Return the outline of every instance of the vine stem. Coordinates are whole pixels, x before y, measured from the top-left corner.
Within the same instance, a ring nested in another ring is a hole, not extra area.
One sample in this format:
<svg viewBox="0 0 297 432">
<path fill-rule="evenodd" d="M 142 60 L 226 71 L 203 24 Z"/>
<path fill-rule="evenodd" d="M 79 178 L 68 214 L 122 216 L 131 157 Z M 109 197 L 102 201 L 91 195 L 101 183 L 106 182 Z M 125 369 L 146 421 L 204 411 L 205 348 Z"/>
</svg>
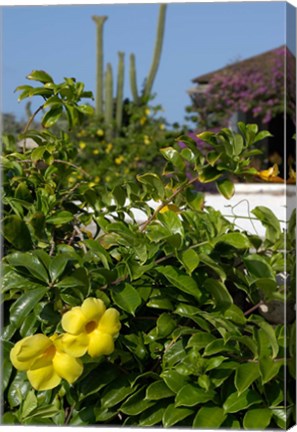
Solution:
<svg viewBox="0 0 297 432">
<path fill-rule="evenodd" d="M 54 161 L 52 162 L 63 164 L 70 166 L 74 168 L 78 171 L 79 171 L 84 175 L 87 177 L 92 177 L 87 172 L 78 166 L 70 162 L 58 159 L 54 159 Z M 23 160 L 19 160 L 16 162 L 21 163 L 30 163 L 33 161 L 30 159 L 25 159 Z"/>
<path fill-rule="evenodd" d="M 246 311 L 244 313 L 245 317 L 246 316 L 253 312 L 253 311 L 258 309 L 263 303 L 261 300 L 260 302 L 255 305 Z"/>
<path fill-rule="evenodd" d="M 44 108 L 44 104 L 42 104 L 42 105 L 38 107 L 34 113 L 32 114 L 27 123 L 24 129 L 23 134 L 25 134 L 29 129 L 34 119 L 39 112 Z M 24 139 L 23 148 L 23 153 L 25 153 L 26 149 L 26 138 Z"/>
<path fill-rule="evenodd" d="M 147 227 L 157 216 L 162 209 L 167 205 L 180 193 L 190 185 L 195 182 L 200 180 L 198 176 L 197 176 L 187 182 L 186 184 L 182 185 L 175 190 L 171 196 L 164 201 L 163 201 L 161 205 L 157 207 L 157 208 L 154 212 L 144 223 L 140 224 L 140 232 L 144 232 Z"/>
</svg>

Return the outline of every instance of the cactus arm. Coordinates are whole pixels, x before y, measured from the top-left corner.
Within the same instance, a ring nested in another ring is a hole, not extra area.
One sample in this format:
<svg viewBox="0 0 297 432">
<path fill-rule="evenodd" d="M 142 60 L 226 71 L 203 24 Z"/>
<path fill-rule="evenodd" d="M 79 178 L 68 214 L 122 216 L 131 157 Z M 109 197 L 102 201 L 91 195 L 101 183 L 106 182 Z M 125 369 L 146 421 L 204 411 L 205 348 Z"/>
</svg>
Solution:
<svg viewBox="0 0 297 432">
<path fill-rule="evenodd" d="M 104 117 L 106 125 L 106 130 L 107 138 L 110 139 L 112 138 L 113 108 L 113 82 L 112 67 L 110 63 L 108 63 L 105 75 L 105 110 Z"/>
<path fill-rule="evenodd" d="M 154 52 L 153 59 L 147 80 L 145 85 L 144 92 L 144 97 L 149 97 L 152 89 L 153 83 L 155 79 L 159 64 L 161 55 L 164 36 L 165 23 L 167 4 L 160 4 L 159 15 L 157 31 L 157 35 L 156 39 Z"/>
<path fill-rule="evenodd" d="M 96 58 L 97 65 L 96 70 L 97 68 L 96 75 L 96 101 L 95 112 L 98 117 L 102 116 L 103 112 L 103 28 L 104 24 L 108 17 L 106 16 L 93 16 L 92 19 L 96 23 L 97 31 L 97 39 L 96 54 L 97 60 Z"/>
<path fill-rule="evenodd" d="M 117 87 L 117 91 L 116 112 L 116 126 L 118 132 L 121 128 L 122 124 L 123 110 L 123 99 L 124 77 L 124 55 L 123 51 L 118 53 L 119 59 L 118 68 Z"/>
<path fill-rule="evenodd" d="M 130 83 L 131 91 L 134 103 L 137 104 L 139 103 L 139 99 L 137 87 L 136 69 L 135 60 L 135 56 L 136 55 L 132 54 L 130 56 Z"/>
</svg>

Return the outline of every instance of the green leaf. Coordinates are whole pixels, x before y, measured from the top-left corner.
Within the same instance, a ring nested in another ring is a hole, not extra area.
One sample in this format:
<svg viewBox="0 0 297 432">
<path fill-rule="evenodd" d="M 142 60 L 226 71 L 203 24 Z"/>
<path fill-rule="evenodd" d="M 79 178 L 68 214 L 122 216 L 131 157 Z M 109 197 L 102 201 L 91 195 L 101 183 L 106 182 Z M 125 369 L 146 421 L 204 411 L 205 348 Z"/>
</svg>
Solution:
<svg viewBox="0 0 297 432">
<path fill-rule="evenodd" d="M 114 302 L 118 306 L 125 311 L 134 315 L 137 308 L 141 305 L 142 301 L 140 296 L 136 289 L 131 285 L 126 283 L 117 286 L 113 288 L 111 294 Z"/>
<path fill-rule="evenodd" d="M 10 359 L 10 351 L 13 346 L 13 344 L 7 341 L 3 341 L 2 344 L 2 354 L 3 358 L 2 367 L 2 392 L 3 390 L 3 393 L 7 386 L 8 386 L 12 371 L 12 365 Z"/>
<path fill-rule="evenodd" d="M 59 254 L 52 259 L 49 266 L 49 271 L 51 279 L 52 283 L 53 282 L 62 275 L 69 261 L 69 256 L 63 254 Z"/>
<path fill-rule="evenodd" d="M 279 351 L 279 345 L 276 337 L 274 328 L 268 323 L 266 321 L 254 318 L 256 321 L 259 327 L 263 330 L 267 337 L 272 350 L 272 358 L 276 358 Z"/>
<path fill-rule="evenodd" d="M 204 282 L 204 286 L 206 290 L 210 292 L 214 301 L 216 308 L 222 309 L 227 308 L 231 306 L 233 302 L 233 299 L 228 290 L 224 284 L 218 280 L 209 278 Z"/>
<path fill-rule="evenodd" d="M 214 406 L 210 407 L 201 407 L 194 419 L 192 427 L 200 429 L 206 428 L 211 429 L 216 429 L 220 427 L 226 418 L 226 414 L 224 412 L 223 408 Z"/>
<path fill-rule="evenodd" d="M 213 259 L 208 256 L 204 254 L 199 254 L 200 260 L 200 261 L 213 270 L 218 274 L 223 282 L 226 280 L 226 274 L 222 267 L 217 264 Z"/>
<path fill-rule="evenodd" d="M 238 390 L 238 395 L 239 395 L 243 394 L 248 387 L 260 376 L 260 372 L 258 363 L 254 363 L 250 362 L 251 363 L 246 363 L 242 364 L 237 368 L 235 376 L 235 381 L 234 381 L 236 389 Z"/>
<path fill-rule="evenodd" d="M 45 295 L 48 289 L 49 288 L 40 286 L 40 288 L 34 289 L 23 294 L 13 303 L 10 309 L 10 322 L 18 329 L 26 317 Z"/>
<path fill-rule="evenodd" d="M 8 389 L 8 401 L 11 408 L 13 408 L 19 406 L 25 398 L 31 389 L 31 386 L 26 377 L 26 373 L 24 372 L 18 372 L 15 377 Z"/>
<path fill-rule="evenodd" d="M 28 417 L 30 413 L 37 407 L 38 403 L 34 390 L 31 390 L 27 395 L 23 403 L 22 408 L 22 418 Z"/>
<path fill-rule="evenodd" d="M 2 228 L 3 234 L 5 239 L 10 243 L 17 249 L 23 250 L 27 250 L 32 248 L 32 242 L 30 233 L 28 228 L 25 222 L 19 216 L 15 215 L 7 216 L 3 219 L 3 224 Z"/>
<path fill-rule="evenodd" d="M 59 226 L 66 224 L 72 221 L 73 219 L 73 215 L 71 212 L 67 211 L 60 211 L 49 217 L 46 220 L 47 223 L 53 224 Z"/>
<path fill-rule="evenodd" d="M 172 392 L 176 393 L 186 384 L 187 380 L 187 378 L 179 373 L 173 369 L 169 369 L 171 370 L 166 370 L 161 373 L 160 375 L 162 379 L 163 379 L 167 386 Z"/>
<path fill-rule="evenodd" d="M 127 398 L 125 402 L 121 405 L 120 410 L 122 412 L 127 415 L 132 415 L 132 416 L 141 414 L 144 411 L 153 405 L 154 405 L 154 402 L 146 399 L 144 399 L 145 394 L 144 389 L 144 387 L 143 387 L 137 391 L 132 395 Z"/>
<path fill-rule="evenodd" d="M 89 105 L 80 105 L 77 107 L 78 111 L 79 111 L 85 115 L 93 115 L 94 111 L 93 107 L 92 107 Z"/>
<path fill-rule="evenodd" d="M 55 104 L 57 105 L 52 105 L 51 109 L 43 116 L 42 121 L 42 126 L 45 128 L 49 128 L 51 127 L 58 121 L 62 114 L 63 110 L 63 106 L 61 105 Z"/>
<path fill-rule="evenodd" d="M 258 279 L 266 278 L 275 280 L 275 276 L 272 268 L 264 257 L 261 256 L 256 254 L 251 254 L 243 258 L 243 260 L 248 271 L 252 278 L 252 282 L 253 282 Z"/>
<path fill-rule="evenodd" d="M 175 407 L 183 406 L 187 406 L 192 407 L 200 403 L 204 403 L 209 401 L 213 399 L 215 395 L 214 391 L 210 390 L 211 391 L 206 391 L 200 387 L 189 384 L 185 384 L 179 391 L 176 396 L 175 401 Z"/>
<path fill-rule="evenodd" d="M 185 163 L 179 152 L 172 147 L 161 148 L 160 150 L 162 154 L 170 163 L 181 171 L 183 171 L 185 167 Z"/>
<path fill-rule="evenodd" d="M 52 78 L 49 74 L 44 71 L 40 70 L 34 70 L 29 74 L 28 74 L 26 78 L 30 80 L 38 81 L 44 83 L 53 83 L 53 79 Z"/>
<path fill-rule="evenodd" d="M 184 266 L 187 271 L 190 276 L 194 270 L 198 267 L 200 260 L 199 256 L 195 250 L 191 249 L 187 249 L 187 250 L 182 252 L 179 257 L 180 260 Z"/>
<path fill-rule="evenodd" d="M 263 430 L 267 428 L 269 426 L 273 412 L 268 408 L 260 408 L 256 409 L 252 409 L 248 411 L 245 415 L 243 420 L 243 424 L 244 428 L 249 430 L 254 429 Z"/>
<path fill-rule="evenodd" d="M 157 320 L 157 333 L 159 337 L 164 337 L 169 336 L 176 327 L 177 324 L 170 314 L 166 313 L 162 313 Z"/>
<path fill-rule="evenodd" d="M 237 391 L 229 395 L 223 405 L 224 411 L 227 413 L 234 413 L 245 409 L 254 404 L 262 402 L 262 398 L 253 390 L 252 389 L 248 389 L 243 392 L 239 396 Z"/>
<path fill-rule="evenodd" d="M 224 179 L 216 182 L 216 186 L 220 194 L 226 198 L 228 200 L 232 198 L 235 192 L 235 188 L 233 183 L 228 179 Z"/>
<path fill-rule="evenodd" d="M 136 176 L 138 181 L 144 184 L 149 187 L 149 190 L 154 190 L 155 192 L 153 195 L 154 199 L 163 199 L 165 195 L 165 191 L 164 186 L 162 181 L 158 175 L 154 173 L 147 173 L 145 174 Z"/>
<path fill-rule="evenodd" d="M 202 183 L 208 183 L 212 182 L 216 180 L 222 176 L 222 173 L 215 168 L 211 167 L 212 166 L 207 166 L 207 167 L 203 169 L 201 173 L 199 175 L 199 181 Z"/>
<path fill-rule="evenodd" d="M 230 320 L 236 324 L 240 325 L 244 325 L 246 323 L 246 319 L 244 314 L 242 310 L 237 306 L 234 304 L 233 304 L 224 311 L 224 318 L 228 320 Z"/>
<path fill-rule="evenodd" d="M 165 398 L 165 400 L 161 400 L 141 414 L 139 421 L 139 426 L 145 426 L 150 427 L 160 423 L 162 420 L 163 414 L 168 405 L 168 402 Z"/>
<path fill-rule="evenodd" d="M 235 135 L 234 133 L 234 147 L 233 151 L 235 156 L 239 156 L 241 153 L 244 147 L 244 143 L 243 138 L 241 135 L 236 133 Z"/>
<path fill-rule="evenodd" d="M 149 400 L 157 400 L 170 397 L 175 395 L 175 394 L 165 383 L 165 382 L 160 380 L 160 381 L 153 382 L 153 383 L 149 385 L 146 391 L 146 395 L 145 398 Z"/>
<path fill-rule="evenodd" d="M 284 365 L 284 361 L 282 360 L 274 360 L 268 357 L 261 358 L 259 363 L 261 376 L 262 378 L 262 384 L 265 384 L 273 379 L 279 372 L 280 368 Z"/>
<path fill-rule="evenodd" d="M 128 376 L 123 376 L 114 381 L 105 388 L 102 394 L 101 403 L 102 407 L 107 408 L 112 408 L 116 405 L 124 400 L 128 396 L 132 393 L 134 393 L 135 389 L 131 387 Z"/>
<path fill-rule="evenodd" d="M 31 253 L 16 252 L 7 256 L 6 259 L 10 265 L 17 267 L 24 267 L 30 272 L 32 276 L 43 282 L 48 283 L 49 279 L 48 274 L 43 264 L 39 260 L 36 256 Z"/>
<path fill-rule="evenodd" d="M 253 143 L 255 143 L 268 137 L 272 137 L 273 135 L 268 131 L 260 131 L 256 136 L 253 141 Z"/>
<path fill-rule="evenodd" d="M 184 419 L 190 415 L 194 413 L 194 411 L 190 409 L 186 408 L 177 407 L 176 408 L 174 404 L 170 404 L 166 409 L 164 413 L 162 419 L 163 425 L 166 429 L 167 428 L 171 427 Z"/>
<path fill-rule="evenodd" d="M 199 301 L 201 297 L 201 292 L 195 280 L 172 266 L 162 266 L 155 269 L 164 276 L 165 276 L 167 280 L 180 290 L 184 292 L 193 295 Z"/>
<path fill-rule="evenodd" d="M 269 208 L 262 206 L 257 206 L 256 208 L 251 211 L 261 222 L 266 229 L 266 239 L 274 243 L 275 242 L 280 238 L 281 232 L 280 222 L 279 221 L 275 215 Z"/>
<path fill-rule="evenodd" d="M 97 393 L 103 388 L 119 377 L 119 371 L 115 366 L 110 363 L 100 364 L 98 368 L 94 369 L 94 366 L 90 369 L 88 374 L 81 379 L 77 386 L 79 391 L 80 397 L 82 399 L 95 393 Z"/>
<path fill-rule="evenodd" d="M 251 245 L 249 240 L 247 236 L 246 235 L 239 232 L 233 232 L 231 233 L 227 233 L 214 239 L 213 243 L 215 244 L 222 243 L 227 244 L 237 249 L 246 249 L 250 247 Z"/>
</svg>

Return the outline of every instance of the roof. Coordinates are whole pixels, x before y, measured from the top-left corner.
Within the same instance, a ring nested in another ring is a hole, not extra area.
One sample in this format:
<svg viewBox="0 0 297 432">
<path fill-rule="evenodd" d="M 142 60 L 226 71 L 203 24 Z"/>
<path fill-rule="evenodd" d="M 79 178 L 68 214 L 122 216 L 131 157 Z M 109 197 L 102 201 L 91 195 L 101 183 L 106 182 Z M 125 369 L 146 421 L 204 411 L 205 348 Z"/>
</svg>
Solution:
<svg viewBox="0 0 297 432">
<path fill-rule="evenodd" d="M 269 72 L 271 66 L 284 50 L 286 50 L 287 56 L 295 59 L 295 54 L 294 56 L 285 44 L 279 47 L 249 58 L 232 64 L 224 67 L 217 70 L 197 77 L 191 81 L 198 84 L 207 84 L 213 77 L 219 73 L 229 73 L 233 70 L 239 71 L 242 69 L 258 69 Z"/>
</svg>

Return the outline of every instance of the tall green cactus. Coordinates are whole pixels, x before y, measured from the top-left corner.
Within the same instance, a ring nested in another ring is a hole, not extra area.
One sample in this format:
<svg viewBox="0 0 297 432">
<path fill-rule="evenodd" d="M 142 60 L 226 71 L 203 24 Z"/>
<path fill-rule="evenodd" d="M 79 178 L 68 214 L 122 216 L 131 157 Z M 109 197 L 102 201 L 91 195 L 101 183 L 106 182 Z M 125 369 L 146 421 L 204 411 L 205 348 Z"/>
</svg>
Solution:
<svg viewBox="0 0 297 432">
<path fill-rule="evenodd" d="M 96 101 L 95 111 L 97 116 L 99 117 L 103 115 L 103 28 L 104 24 L 108 17 L 106 16 L 93 16 L 92 18 L 95 23 L 97 28 L 97 48 L 96 46 L 97 54 L 97 61 L 96 84 Z"/>
<path fill-rule="evenodd" d="M 163 43 L 164 35 L 165 23 L 167 4 L 160 4 L 158 23 L 156 40 L 152 64 L 146 82 L 144 90 L 144 95 L 146 98 L 150 96 L 152 88 L 156 75 L 160 61 Z"/>
<path fill-rule="evenodd" d="M 118 66 L 117 86 L 116 113 L 116 126 L 117 132 L 119 132 L 121 128 L 122 124 L 123 110 L 123 100 L 124 78 L 124 52 L 118 52 L 119 59 Z"/>
<path fill-rule="evenodd" d="M 106 126 L 106 134 L 108 139 L 112 139 L 113 119 L 113 80 L 112 67 L 110 63 L 108 63 L 105 75 L 105 101 L 104 118 Z"/>
<path fill-rule="evenodd" d="M 135 56 L 136 55 L 132 54 L 130 56 L 130 84 L 133 100 L 136 105 L 140 104 L 139 103 L 139 97 L 137 87 L 136 69 L 135 60 Z"/>
</svg>

